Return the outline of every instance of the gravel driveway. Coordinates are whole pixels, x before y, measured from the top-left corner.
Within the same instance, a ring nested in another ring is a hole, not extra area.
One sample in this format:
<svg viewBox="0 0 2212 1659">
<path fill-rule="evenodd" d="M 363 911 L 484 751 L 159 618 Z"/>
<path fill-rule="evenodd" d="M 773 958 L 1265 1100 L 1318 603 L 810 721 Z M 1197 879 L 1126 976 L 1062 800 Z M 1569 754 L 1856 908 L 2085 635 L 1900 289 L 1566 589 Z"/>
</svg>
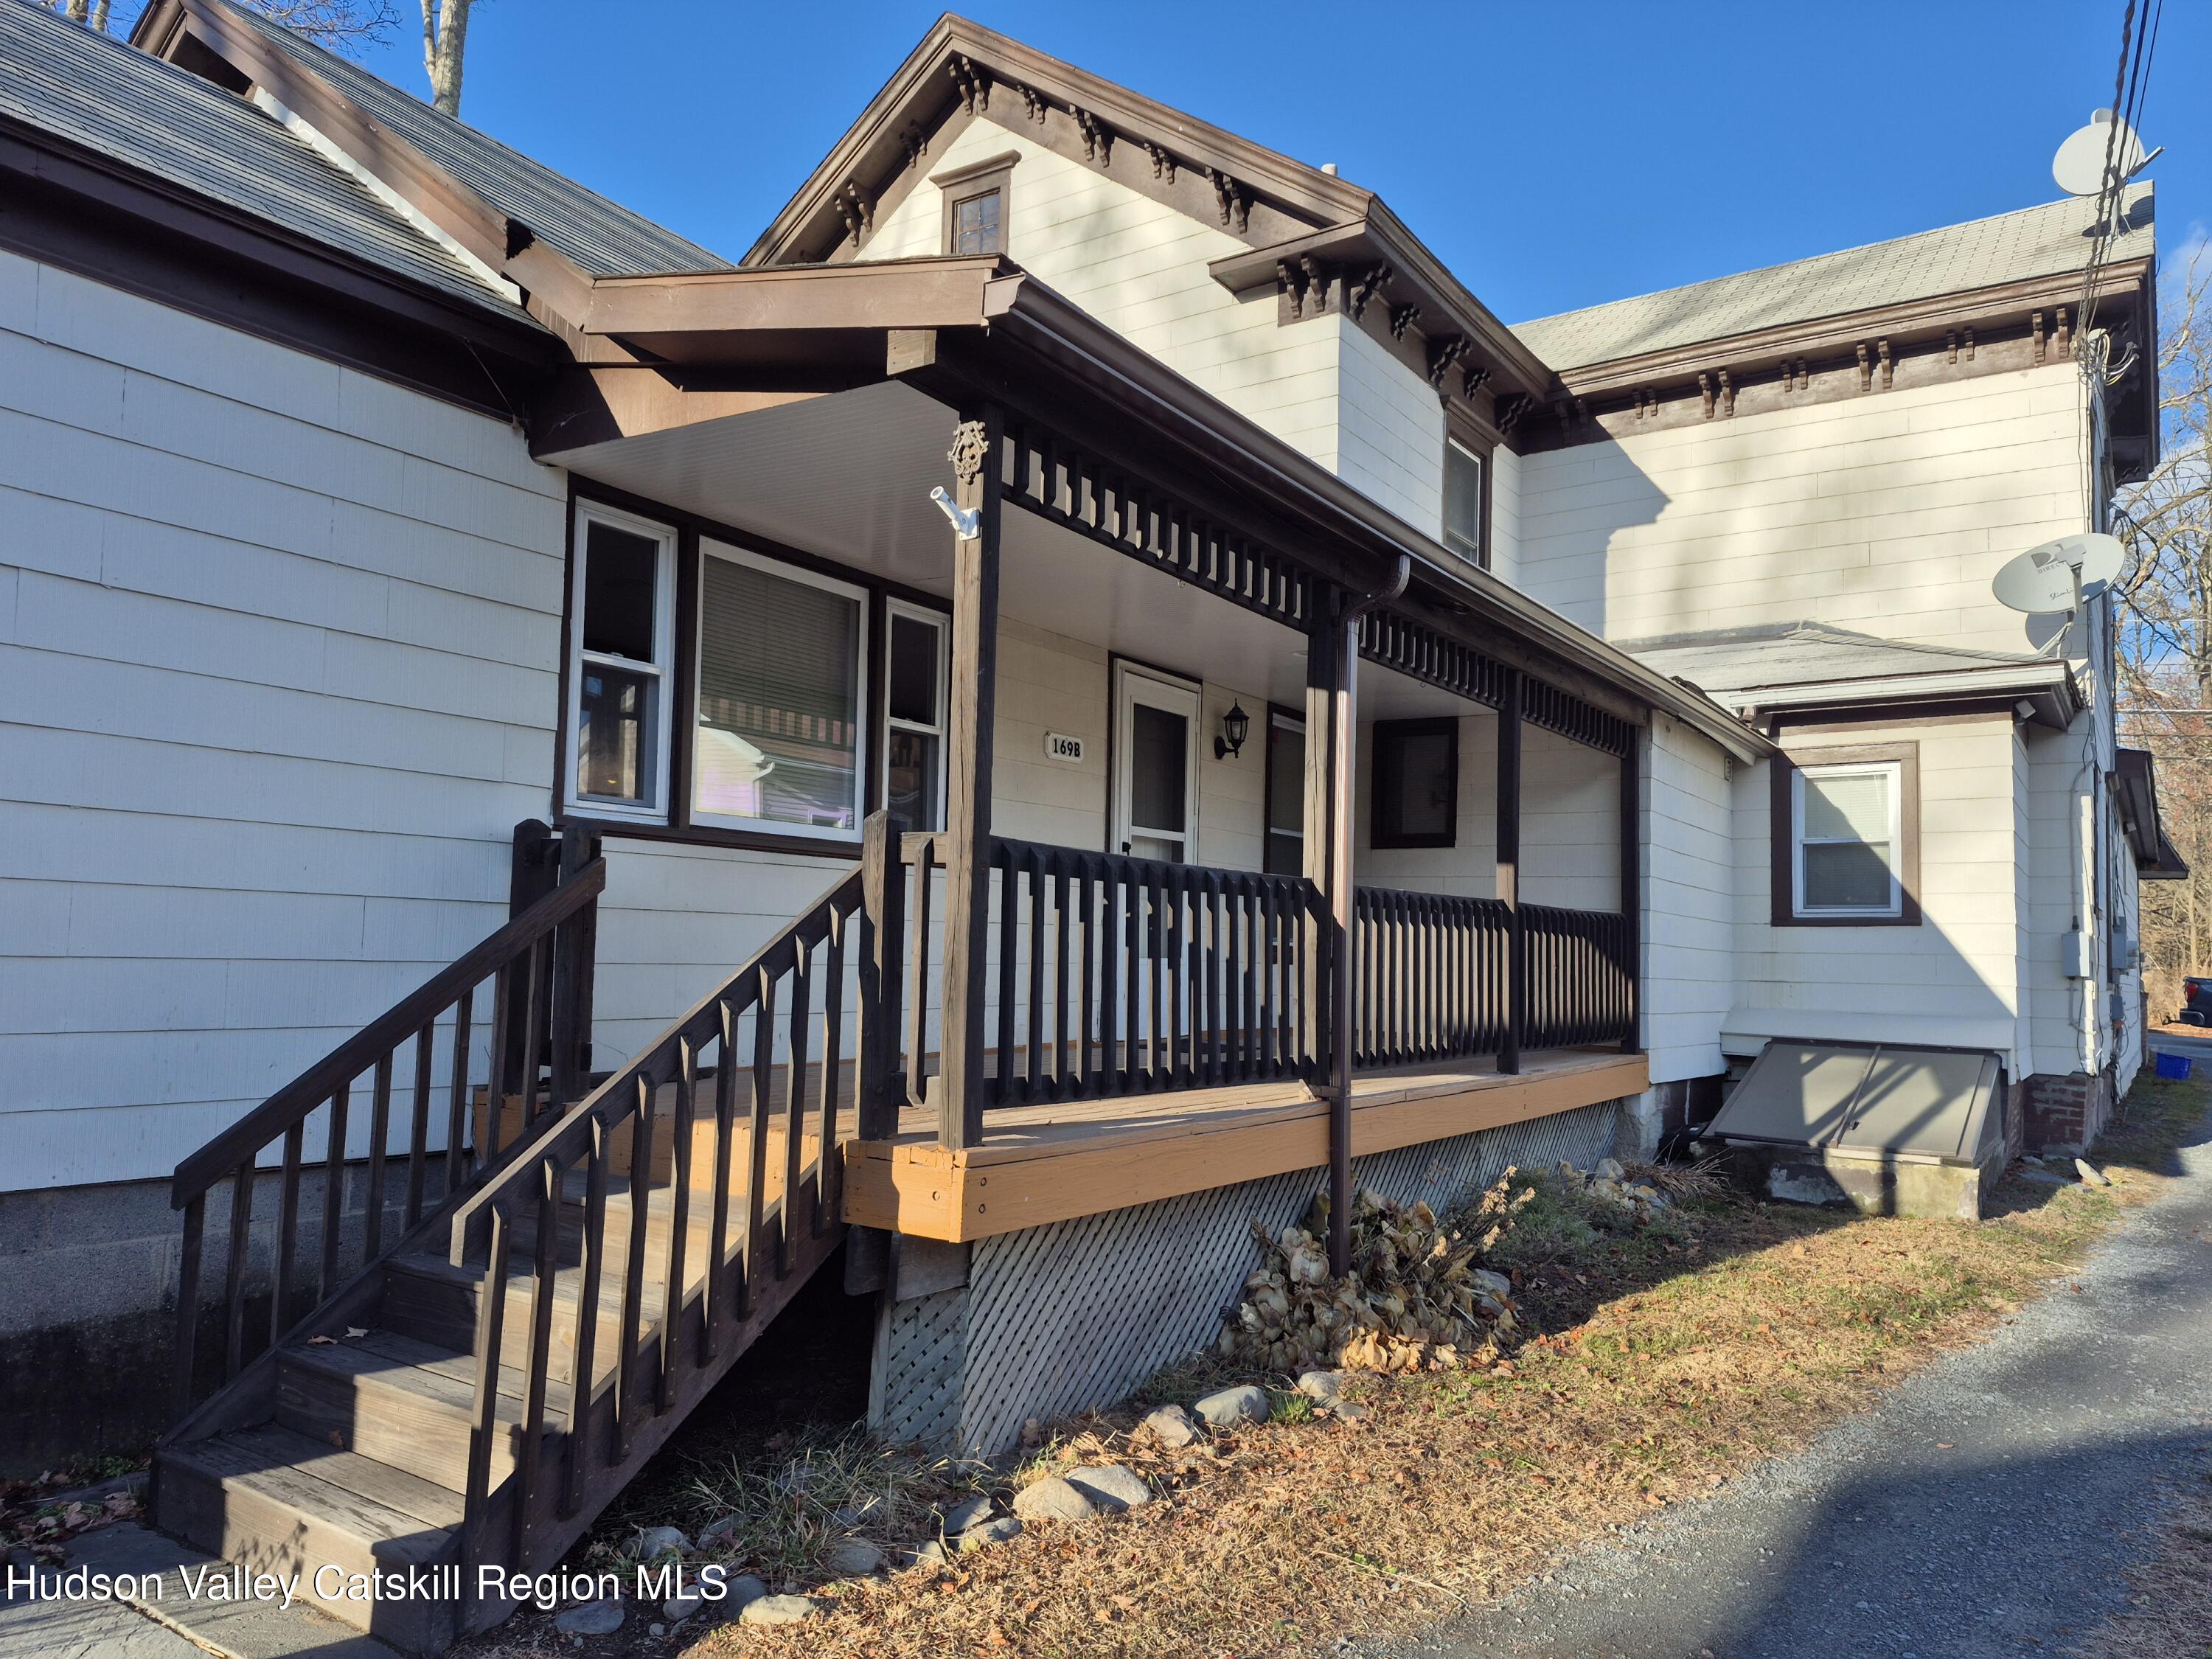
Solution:
<svg viewBox="0 0 2212 1659">
<path fill-rule="evenodd" d="M 2154 1205 L 2133 1212 L 2099 1246 L 2087 1267 L 2009 1320 L 1988 1342 L 1938 1360 L 1863 1415 L 1832 1430 L 1803 1452 L 1758 1467 L 1723 1492 L 1566 1557 L 1500 1605 L 1382 1652 L 1652 1659 L 1710 1654 L 1719 1659 L 1863 1659 L 1865 1655 L 1947 1659 L 2062 1651 L 2126 1602 L 2123 1571 L 2140 1558 L 2172 1479 L 2212 1473 L 2212 1134 L 2201 1129 L 2180 1155 L 2185 1176 Z"/>
</svg>

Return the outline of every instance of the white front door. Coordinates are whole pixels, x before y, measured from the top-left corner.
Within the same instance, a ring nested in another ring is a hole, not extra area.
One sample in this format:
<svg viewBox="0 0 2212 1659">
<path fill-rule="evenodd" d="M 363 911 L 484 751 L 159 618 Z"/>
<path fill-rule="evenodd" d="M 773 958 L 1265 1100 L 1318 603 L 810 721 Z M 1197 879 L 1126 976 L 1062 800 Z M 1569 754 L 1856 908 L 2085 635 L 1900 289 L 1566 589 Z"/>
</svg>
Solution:
<svg viewBox="0 0 2212 1659">
<path fill-rule="evenodd" d="M 1198 826 L 1198 753 L 1200 701 L 1198 685 L 1119 661 L 1115 665 L 1114 775 L 1112 799 L 1112 850 L 1139 857 L 1172 862 L 1194 861 Z"/>
</svg>

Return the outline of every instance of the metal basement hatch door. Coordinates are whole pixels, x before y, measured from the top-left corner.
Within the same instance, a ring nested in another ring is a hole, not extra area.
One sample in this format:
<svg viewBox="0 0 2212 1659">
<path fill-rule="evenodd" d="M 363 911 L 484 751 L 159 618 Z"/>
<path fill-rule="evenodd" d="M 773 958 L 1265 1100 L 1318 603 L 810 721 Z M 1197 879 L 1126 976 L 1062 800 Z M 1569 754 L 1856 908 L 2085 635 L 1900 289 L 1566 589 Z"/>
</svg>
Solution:
<svg viewBox="0 0 2212 1659">
<path fill-rule="evenodd" d="M 1774 1039 L 1761 1052 L 1705 1132 L 1706 1138 L 1785 1146 L 1806 1146 L 1962 1165 L 1979 1164 L 1999 1146 L 2003 1126 L 1996 1099 L 2001 1067 L 1996 1055 L 1984 1051 L 1879 1044 L 1817 1043 Z"/>
</svg>

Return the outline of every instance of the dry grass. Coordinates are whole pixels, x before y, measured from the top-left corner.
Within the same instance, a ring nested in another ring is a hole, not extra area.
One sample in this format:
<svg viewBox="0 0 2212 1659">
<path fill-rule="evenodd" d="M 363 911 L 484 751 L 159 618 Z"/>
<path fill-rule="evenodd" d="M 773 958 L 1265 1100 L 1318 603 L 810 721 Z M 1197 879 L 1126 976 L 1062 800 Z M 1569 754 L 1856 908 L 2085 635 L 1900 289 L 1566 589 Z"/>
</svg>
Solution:
<svg viewBox="0 0 2212 1659">
<path fill-rule="evenodd" d="M 1086 1421 L 1047 1444 L 1030 1469 L 1119 1457 L 1143 1468 L 1168 1500 L 1112 1520 L 1034 1527 L 1013 1544 L 959 1558 L 951 1567 L 838 1586 L 827 1616 L 789 1631 L 723 1626 L 693 1651 L 917 1659 L 966 1652 L 1013 1655 L 1248 1656 L 1306 1651 L 1338 1633 L 1391 1634 L 1502 1593 L 1554 1551 L 1713 1489 L 1748 1462 L 1791 1449 L 1943 1351 L 1971 1341 L 2066 1267 L 2124 1208 L 2152 1198 L 2172 1169 L 2172 1148 L 2203 1115 L 2212 1091 L 2144 1081 L 2129 1103 L 2129 1122 L 2098 1150 L 2118 1183 L 2109 1190 L 2007 1186 L 1993 1220 L 1978 1224 L 1882 1219 L 1747 1203 L 1723 1194 L 1687 1201 L 1650 1226 L 1545 1182 L 1492 1261 L 1512 1267 L 1542 1335 L 1493 1370 L 1356 1379 L 1347 1392 L 1370 1410 L 1364 1422 L 1306 1421 L 1297 1409 L 1179 1458 L 1149 1451 L 1126 1433 L 1142 1405 L 1190 1396 L 1223 1379 L 1218 1361 L 1198 1360 L 1157 1379 L 1129 1411 Z"/>
</svg>

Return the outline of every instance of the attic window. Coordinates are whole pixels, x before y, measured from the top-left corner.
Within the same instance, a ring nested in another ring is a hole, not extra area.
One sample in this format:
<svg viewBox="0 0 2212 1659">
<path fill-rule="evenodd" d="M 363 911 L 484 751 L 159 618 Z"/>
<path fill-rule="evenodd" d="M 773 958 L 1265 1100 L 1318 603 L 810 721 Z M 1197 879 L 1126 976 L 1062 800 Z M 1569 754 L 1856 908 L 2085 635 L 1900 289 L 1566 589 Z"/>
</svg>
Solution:
<svg viewBox="0 0 2212 1659">
<path fill-rule="evenodd" d="M 1489 561 L 1485 529 L 1485 464 L 1482 457 L 1456 438 L 1448 438 L 1444 471 L 1443 539 L 1447 546 L 1482 568 L 1488 568 Z"/>
<path fill-rule="evenodd" d="M 1007 252 L 1012 168 L 1019 158 L 1018 153 L 1009 152 L 933 175 L 931 181 L 938 186 L 943 201 L 942 252 L 951 257 L 1000 254 Z"/>
</svg>

